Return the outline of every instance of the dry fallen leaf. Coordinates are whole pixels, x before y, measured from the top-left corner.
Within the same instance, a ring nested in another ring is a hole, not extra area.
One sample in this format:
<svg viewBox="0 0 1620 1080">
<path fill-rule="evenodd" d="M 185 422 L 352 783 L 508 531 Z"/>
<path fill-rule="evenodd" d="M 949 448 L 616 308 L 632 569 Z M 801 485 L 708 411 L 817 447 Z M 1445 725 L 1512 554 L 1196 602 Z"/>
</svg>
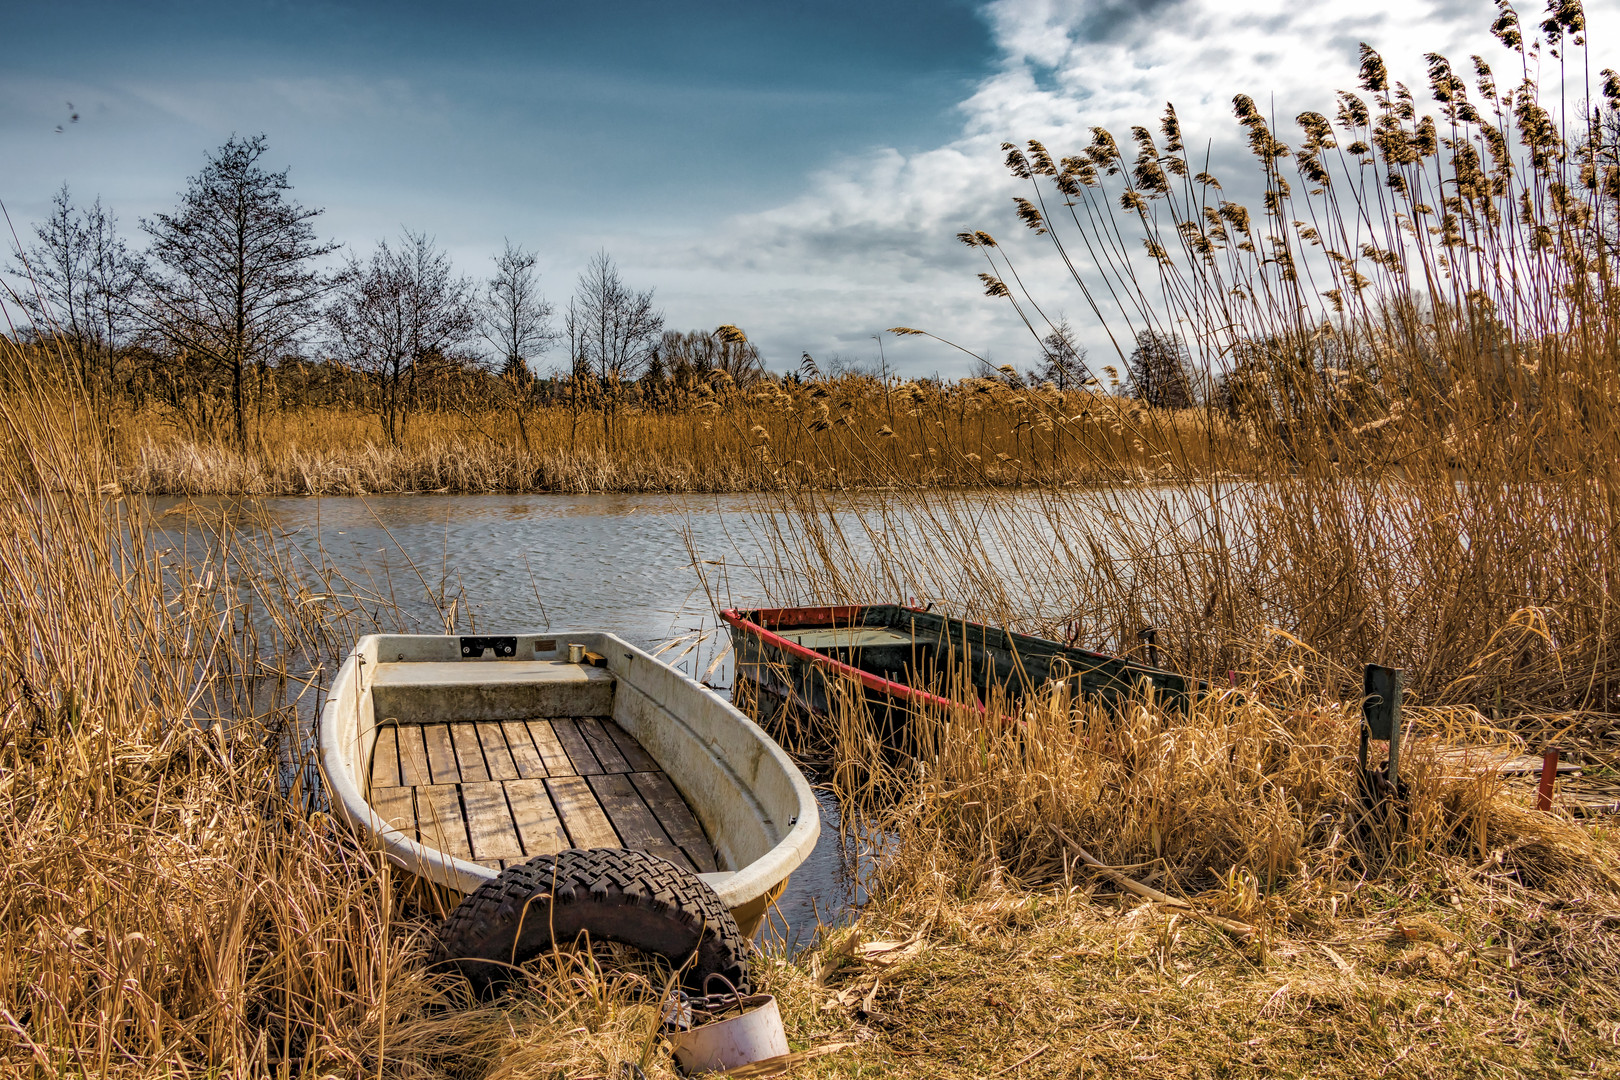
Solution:
<svg viewBox="0 0 1620 1080">
<path fill-rule="evenodd" d="M 1342 956 L 1325 944 L 1318 944 L 1321 949 L 1341 972 L 1347 975 L 1353 974 L 1354 968 Z"/>
<path fill-rule="evenodd" d="M 918 955 L 925 949 L 925 943 L 919 934 L 904 941 L 896 942 L 887 942 L 873 941 L 862 944 L 855 950 L 858 957 L 862 962 L 881 967 L 892 967 Z"/>
</svg>

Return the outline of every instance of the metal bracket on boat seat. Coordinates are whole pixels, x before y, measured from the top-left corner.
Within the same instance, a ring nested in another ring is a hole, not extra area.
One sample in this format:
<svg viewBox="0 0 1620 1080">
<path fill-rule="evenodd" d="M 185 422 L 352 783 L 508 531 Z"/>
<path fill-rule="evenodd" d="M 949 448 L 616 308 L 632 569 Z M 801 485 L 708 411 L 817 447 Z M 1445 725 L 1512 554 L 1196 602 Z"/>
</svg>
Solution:
<svg viewBox="0 0 1620 1080">
<path fill-rule="evenodd" d="M 486 649 L 493 649 L 496 658 L 508 658 L 516 656 L 517 637 L 510 636 L 463 636 L 459 638 L 461 654 L 464 658 L 474 658 L 481 657 Z"/>
</svg>

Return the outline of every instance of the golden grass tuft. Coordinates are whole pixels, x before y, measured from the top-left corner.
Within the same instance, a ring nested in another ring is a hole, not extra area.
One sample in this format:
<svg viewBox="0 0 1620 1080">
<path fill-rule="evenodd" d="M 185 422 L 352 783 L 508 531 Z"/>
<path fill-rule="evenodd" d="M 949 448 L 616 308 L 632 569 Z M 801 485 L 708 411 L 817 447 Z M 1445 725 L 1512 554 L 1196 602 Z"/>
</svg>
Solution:
<svg viewBox="0 0 1620 1080">
<path fill-rule="evenodd" d="M 1200 1077 L 1272 1072 L 1354 1078 L 1388 1071 L 1435 1076 L 1551 1075 L 1603 1068 L 1620 1033 L 1620 952 L 1612 932 L 1620 902 L 1620 850 L 1614 831 L 1531 810 L 1526 793 L 1444 756 L 1439 738 L 1502 736 L 1482 715 L 1416 708 L 1404 777 L 1410 788 L 1404 814 L 1364 804 L 1354 778 L 1357 704 L 1274 687 L 1264 696 L 1223 691 L 1183 712 L 1140 700 L 1113 714 L 1055 694 L 913 717 L 914 755 L 882 755 L 880 736 L 852 692 L 818 736 L 827 784 L 838 794 L 848 843 L 865 851 L 868 904 L 855 930 L 829 933 L 808 956 L 775 970 L 770 984 L 814 1038 L 856 1038 L 859 1044 L 811 1075 L 985 1075 L 1066 1076 L 1123 1072 L 1152 1077 Z M 1075 839 L 1103 861 L 1179 902 L 1143 902 L 1074 857 Z M 863 952 L 855 943 L 875 940 L 906 947 Z"/>
<path fill-rule="evenodd" d="M 781 969 L 772 986 L 808 1030 L 825 1038 L 866 1036 L 866 1040 L 800 1075 L 981 1076 L 1059 1077 L 1121 1075 L 1174 1079 L 1251 1075 L 1369 1076 L 1602 1075 L 1612 1057 L 1617 1008 L 1612 979 L 1617 962 L 1603 914 L 1515 904 L 1462 883 L 1416 902 L 1407 890 L 1372 884 L 1345 893 L 1360 909 L 1327 926 L 1278 934 L 1246 948 L 1182 913 L 1119 902 L 1086 886 L 1038 891 L 986 889 L 972 899 L 884 903 L 867 912 L 856 930 L 835 935 L 804 964 Z M 880 971 L 848 959 L 826 961 L 834 971 L 823 986 L 814 982 L 815 967 L 841 950 L 846 933 L 861 940 L 922 941 L 918 956 Z M 856 1006 L 826 1005 L 851 988 L 864 989 Z"/>
</svg>

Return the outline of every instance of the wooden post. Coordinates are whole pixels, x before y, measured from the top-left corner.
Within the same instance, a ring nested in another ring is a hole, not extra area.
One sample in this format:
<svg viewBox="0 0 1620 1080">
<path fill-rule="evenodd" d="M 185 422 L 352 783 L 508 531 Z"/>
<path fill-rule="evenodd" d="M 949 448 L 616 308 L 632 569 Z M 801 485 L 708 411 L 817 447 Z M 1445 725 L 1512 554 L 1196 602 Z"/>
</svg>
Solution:
<svg viewBox="0 0 1620 1080">
<path fill-rule="evenodd" d="M 1398 785 L 1399 754 L 1402 723 L 1401 714 L 1404 674 L 1401 670 L 1377 665 L 1367 665 L 1364 672 L 1363 724 L 1361 729 L 1360 762 L 1363 773 L 1370 772 L 1369 745 L 1370 740 L 1383 740 L 1389 743 L 1388 767 L 1384 778 L 1393 794 Z"/>
<path fill-rule="evenodd" d="M 1160 667 L 1157 643 L 1156 628 L 1150 625 L 1139 631 L 1137 635 L 1138 639 L 1145 643 L 1145 650 L 1149 666 L 1156 668 Z"/>
</svg>

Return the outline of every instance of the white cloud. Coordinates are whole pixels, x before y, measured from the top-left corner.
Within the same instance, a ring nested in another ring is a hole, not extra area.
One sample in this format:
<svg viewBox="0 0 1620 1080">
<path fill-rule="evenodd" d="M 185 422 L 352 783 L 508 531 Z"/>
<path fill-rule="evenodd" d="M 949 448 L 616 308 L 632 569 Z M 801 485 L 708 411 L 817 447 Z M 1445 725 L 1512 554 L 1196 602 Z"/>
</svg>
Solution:
<svg viewBox="0 0 1620 1080">
<path fill-rule="evenodd" d="M 1174 102 L 1190 148 L 1211 144 L 1213 170 L 1238 191 L 1249 168 L 1243 136 L 1231 115 L 1232 95 L 1246 92 L 1275 117 L 1285 141 L 1296 132 L 1291 117 L 1308 108 L 1332 114 L 1334 90 L 1356 88 L 1357 44 L 1366 40 L 1383 54 L 1393 76 L 1420 91 L 1426 84 L 1425 52 L 1441 52 L 1467 73 L 1470 53 L 1485 54 L 1505 87 L 1518 80 L 1517 60 L 1487 34 L 1496 7 L 1487 2 L 1380 0 L 1299 5 L 1296 0 L 1260 0 L 1239 6 L 1217 0 L 994 0 L 985 11 L 1001 58 L 996 68 L 961 105 L 961 133 L 946 145 L 907 155 L 891 148 L 829 164 L 798 197 L 765 212 L 734 217 L 696 249 L 671 249 L 664 259 L 701 267 L 675 295 L 699 309 L 705 291 L 753 331 L 779 363 L 802 347 L 836 347 L 897 323 L 924 327 L 960 343 L 1012 359 L 1029 356 L 1034 345 L 1006 307 L 982 296 L 975 280 L 977 255 L 952 240 L 961 228 L 985 228 L 1016 253 L 1050 311 L 1063 310 L 1080 324 L 1082 301 L 1057 274 L 1042 246 L 1014 220 L 1009 198 L 1019 190 L 1002 166 L 1001 142 L 1040 138 L 1056 153 L 1073 153 L 1088 143 L 1092 125 L 1108 127 L 1126 144 L 1132 123 L 1156 130 L 1165 102 Z M 905 370 L 967 371 L 970 364 L 938 348 L 907 342 L 890 350 Z M 1616 40 L 1620 0 L 1588 5 L 1588 21 L 1598 50 Z M 1620 58 L 1594 50 L 1592 69 L 1619 64 Z M 1542 13 L 1527 7 L 1522 17 L 1532 28 Z"/>
</svg>

